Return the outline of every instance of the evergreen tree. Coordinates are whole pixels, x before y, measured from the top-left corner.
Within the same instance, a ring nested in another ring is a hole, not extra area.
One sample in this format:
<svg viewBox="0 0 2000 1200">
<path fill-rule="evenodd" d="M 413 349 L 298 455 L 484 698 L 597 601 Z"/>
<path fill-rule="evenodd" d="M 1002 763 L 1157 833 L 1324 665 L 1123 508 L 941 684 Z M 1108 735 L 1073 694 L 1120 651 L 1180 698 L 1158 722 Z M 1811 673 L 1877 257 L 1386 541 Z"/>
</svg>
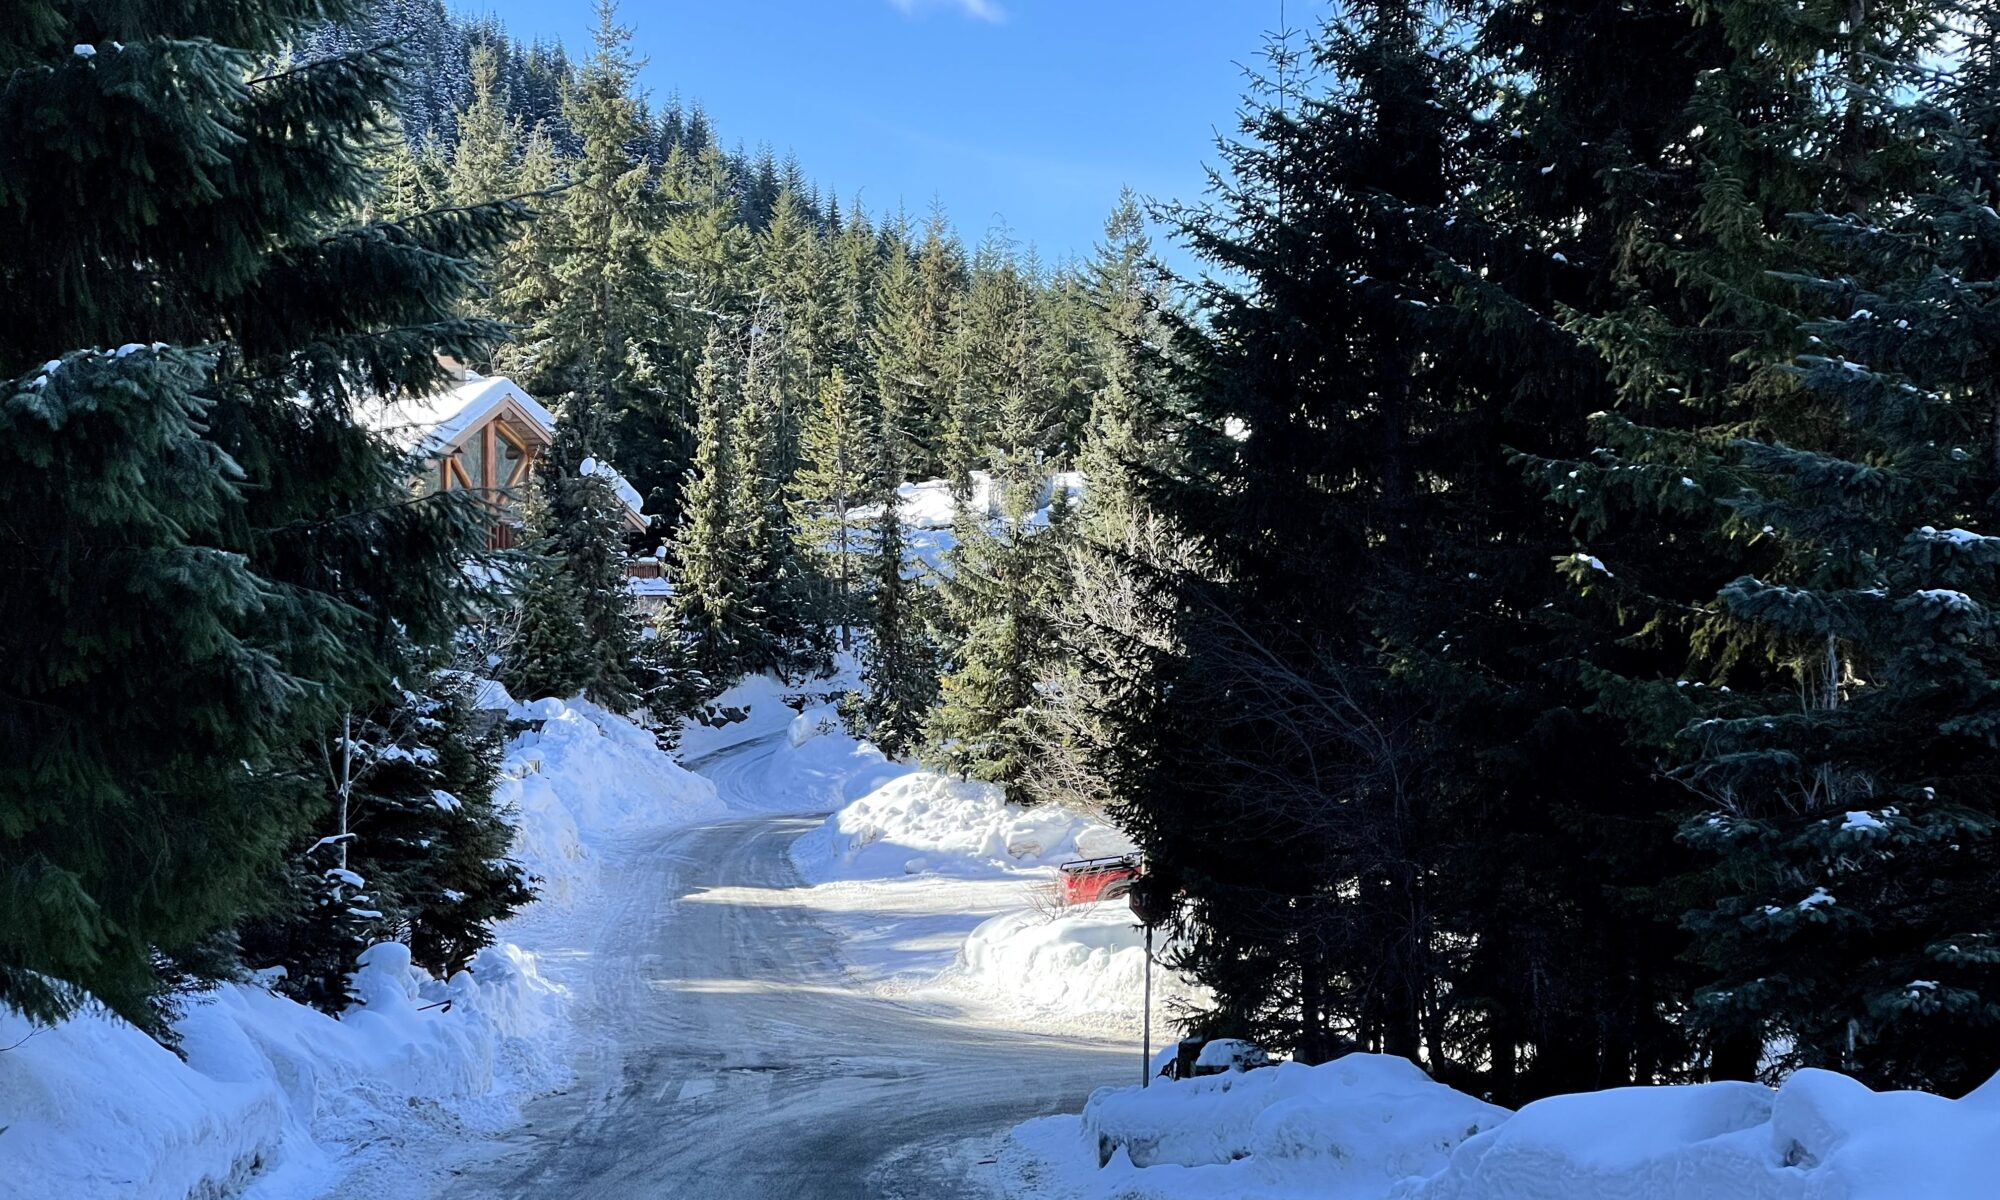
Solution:
<svg viewBox="0 0 2000 1200">
<path fill-rule="evenodd" d="M 824 587 L 823 620 L 836 634 L 841 650 L 852 648 L 852 627 L 858 615 L 857 597 L 863 572 L 855 512 L 870 494 L 870 468 L 880 456 L 870 452 L 870 425 L 861 393 L 849 384 L 845 371 L 835 366 L 821 386 L 817 405 L 807 414 L 801 440 L 803 463 L 790 485 L 790 503 L 799 552 L 813 566 Z"/>
<path fill-rule="evenodd" d="M 495 250 L 520 214 L 518 205 L 447 211 L 386 223 L 364 216 L 401 64 L 395 54 L 357 49 L 268 70 L 321 14 L 356 15 L 348 5 L 199 3 L 118 8 L 50 2 L 31 5 L 0 33 L 0 62 L 39 81 L 0 97 L 10 151 L 0 169 L 0 366 L 5 473 L 0 714 L 0 1000 L 43 1020 L 61 1017 L 87 993 L 155 1032 L 170 984 L 228 967 L 215 952 L 313 806 L 298 749 L 389 685 L 398 638 L 441 643 L 468 609 L 470 585 L 461 564 L 480 544 L 483 512 L 450 495 L 411 499 L 406 465 L 351 419 L 357 398 L 435 386 L 437 351 L 473 357 L 497 329 L 448 315 L 473 283 L 473 259 Z"/>
<path fill-rule="evenodd" d="M 740 554 L 751 635 L 742 649 L 741 666 L 747 671 L 787 675 L 796 664 L 824 657 L 824 641 L 808 628 L 807 580 L 781 473 L 777 418 L 783 407 L 782 385 L 769 365 L 773 356 L 762 346 L 751 355 L 729 442 L 735 460 L 731 469 L 733 540 Z"/>
<path fill-rule="evenodd" d="M 1040 479 L 999 486 L 1000 515 L 992 521 L 968 506 L 959 507 L 946 576 L 937 587 L 950 650 L 938 687 L 940 702 L 931 716 L 928 758 L 943 768 L 979 780 L 1001 784 L 1012 802 L 1030 802 L 1034 798 L 1026 783 L 1037 727 L 1037 688 L 1048 673 L 1054 640 L 1046 616 L 1050 609 L 1048 589 L 1058 585 L 1063 529 L 1035 530 L 1032 522 Z M 1051 505 L 1051 514 L 1059 523 L 1063 505 Z"/>
<path fill-rule="evenodd" d="M 318 755 L 325 791 L 322 813 L 290 860 L 288 904 L 248 924 L 241 933 L 245 956 L 252 964 L 279 963 L 287 968 L 277 987 L 298 1000 L 338 1014 L 349 1002 L 347 985 L 361 951 L 376 941 L 398 940 L 410 945 L 415 963 L 444 977 L 464 968 L 477 950 L 492 943 L 491 926 L 534 898 L 523 870 L 505 858 L 514 830 L 492 807 L 501 754 L 501 729 L 476 722 L 469 679 L 447 673 L 431 675 L 422 692 L 407 691 L 373 712 L 349 715 Z"/>
<path fill-rule="evenodd" d="M 1693 757 L 1685 777 L 1713 807 L 1688 821 L 1685 838 L 1713 856 L 1711 905 L 1689 915 L 1700 960 L 1715 976 L 1695 997 L 1696 1024 L 1782 1039 L 1778 1067 L 1817 1066 L 1849 1071 L 1875 1086 L 1919 1086 L 1956 1095 L 1983 1083 L 2000 1048 L 2000 867 L 1992 843 L 1997 828 L 1992 610 L 2000 598 L 1990 504 L 2000 479 L 2000 396 L 1991 373 L 2000 224 L 1992 216 L 2000 165 L 1994 154 L 1993 31 L 1980 29 L 1969 44 L 1964 75 L 1938 77 L 1911 57 L 1902 69 L 1863 79 L 1843 131 L 1863 141 L 1926 146 L 1930 167 L 1911 197 L 1878 209 L 1851 172 L 1822 194 L 1831 209 L 1799 220 L 1839 269 L 1795 279 L 1831 311 L 1804 328 L 1809 349 L 1794 371 L 1810 416 L 1782 438 L 1760 429 L 1733 440 L 1728 457 L 1740 490 L 1725 501 L 1724 531 L 1760 549 L 1757 568 L 1722 587 L 1716 614 L 1783 667 L 1761 687 L 1718 696 L 1681 735 Z M 1879 40 L 1865 49 L 1872 65 L 1889 59 Z"/>
<path fill-rule="evenodd" d="M 891 758 L 901 758 L 920 746 L 937 692 L 938 657 L 925 632 L 922 583 L 914 578 L 907 562 L 898 491 L 903 471 L 894 430 L 884 428 L 875 440 L 872 482 L 877 515 L 865 567 L 869 578 L 868 635 L 860 647 L 863 691 L 855 706 L 866 735 Z"/>
<path fill-rule="evenodd" d="M 738 388 L 737 366 L 718 329 L 711 332 L 697 377 L 696 454 L 680 507 L 681 521 L 672 545 L 674 565 L 674 604 L 681 625 L 693 640 L 695 665 L 711 680 L 726 681 L 736 678 L 746 637 L 754 635 L 733 504 L 736 488 L 730 474 L 736 463 L 728 404 Z"/>
<path fill-rule="evenodd" d="M 667 300 L 650 248 L 658 220 L 652 167 L 632 154 L 645 135 L 644 115 L 632 89 L 639 64 L 629 51 L 630 30 L 618 24 L 612 0 L 600 0 L 594 52 L 563 97 L 564 119 L 582 141 L 578 155 L 567 162 L 568 184 L 543 212 L 539 242 L 546 268 L 520 272 L 502 295 L 509 316 L 527 327 L 520 345 L 500 362 L 530 393 L 554 399 L 573 435 L 558 442 L 551 470 L 573 476 L 587 457 L 625 466 L 651 512 L 672 513 L 671 485 L 684 458 L 685 435 L 668 401 L 654 344 Z M 562 496 L 555 497 L 559 517 L 570 519 Z"/>
<path fill-rule="evenodd" d="M 942 470 L 940 447 L 953 382 L 952 335 L 963 271 L 960 252 L 940 214 L 934 213 L 925 229 L 920 247 L 913 257 L 905 231 L 899 224 L 890 230 L 877 290 L 870 339 L 877 393 L 900 444 L 899 459 L 913 464 L 920 478 Z"/>
<path fill-rule="evenodd" d="M 507 99 L 498 76 L 498 57 L 492 46 L 479 46 L 470 53 L 472 101 L 457 114 L 458 137 L 450 158 L 447 193 L 452 204 L 465 205 L 487 202 L 510 194 L 513 158 L 520 138 L 519 125 L 507 117 Z"/>
<path fill-rule="evenodd" d="M 566 556 L 561 553 L 550 525 L 550 505 L 543 496 L 543 481 L 533 480 L 523 506 L 530 559 L 520 581 L 511 630 L 507 634 L 496 676 L 512 696 L 523 701 L 552 697 L 566 699 L 580 693 L 592 677 L 592 652 L 587 643 L 582 607 Z"/>
</svg>

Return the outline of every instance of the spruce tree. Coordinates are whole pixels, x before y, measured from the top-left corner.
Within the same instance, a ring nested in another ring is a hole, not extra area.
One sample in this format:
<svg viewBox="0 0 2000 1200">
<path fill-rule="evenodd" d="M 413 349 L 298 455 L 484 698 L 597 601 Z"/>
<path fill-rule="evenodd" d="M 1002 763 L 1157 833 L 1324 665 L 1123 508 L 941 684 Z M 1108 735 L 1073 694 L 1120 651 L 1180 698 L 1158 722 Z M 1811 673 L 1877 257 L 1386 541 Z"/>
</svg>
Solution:
<svg viewBox="0 0 2000 1200">
<path fill-rule="evenodd" d="M 544 481 L 532 480 L 524 505 L 525 527 L 530 538 L 523 552 L 531 556 L 520 578 L 510 627 L 495 676 L 514 698 L 525 701 L 551 697 L 565 699 L 580 693 L 591 679 L 593 663 L 581 604 L 567 557 L 561 551 L 551 528 L 550 505 L 543 495 Z"/>
<path fill-rule="evenodd" d="M 1795 279 L 1832 310 L 1803 328 L 1808 348 L 1793 370 L 1813 417 L 1782 438 L 1760 430 L 1732 441 L 1738 491 L 1726 499 L 1725 531 L 1763 551 L 1756 568 L 1721 588 L 1717 613 L 1785 668 L 1761 688 L 1735 687 L 1681 733 L 1693 756 L 1684 775 L 1712 807 L 1687 822 L 1688 842 L 1713 855 L 1711 904 L 1689 915 L 1700 960 L 1715 976 L 1695 997 L 1695 1023 L 1782 1040 L 1777 1067 L 1816 1066 L 1849 1071 L 1875 1086 L 1915 1086 L 1957 1094 L 1983 1083 L 2000 1048 L 2000 858 L 1996 858 L 1995 656 L 1991 631 L 2000 556 L 1989 508 L 2000 478 L 2000 395 L 1989 367 L 1996 347 L 1996 171 L 1992 31 L 1981 31 L 1968 48 L 1962 75 L 1938 75 L 1912 61 L 1857 95 L 1863 138 L 1926 146 L 1930 170 L 1908 199 L 1880 209 L 1864 203 L 1852 175 L 1824 194 L 1832 210 L 1797 219 L 1837 269 Z"/>
<path fill-rule="evenodd" d="M 823 659 L 825 641 L 808 628 L 808 581 L 784 487 L 777 427 L 784 406 L 782 384 L 773 369 L 773 355 L 766 349 L 751 356 L 729 441 L 735 460 L 731 468 L 733 540 L 741 558 L 749 634 L 740 662 L 745 671 L 788 675 L 795 666 Z"/>
<path fill-rule="evenodd" d="M 1001 514 L 993 519 L 962 505 L 954 525 L 955 542 L 938 593 L 948 654 L 938 686 L 939 703 L 931 715 L 926 758 L 946 770 L 1003 786 L 1010 802 L 1031 802 L 1035 797 L 1026 784 L 1037 727 L 1037 688 L 1048 673 L 1054 642 L 1048 622 L 1048 589 L 1059 585 L 1061 528 L 1037 530 L 1032 522 L 1041 479 L 999 483 Z"/>
<path fill-rule="evenodd" d="M 695 665 L 710 679 L 725 684 L 737 676 L 746 638 L 753 634 L 733 503 L 736 489 L 730 474 L 737 461 L 732 445 L 730 405 L 739 386 L 737 365 L 718 329 L 709 334 L 696 384 L 696 454 L 680 505 L 681 523 L 672 542 L 674 605 L 681 626 L 693 640 Z"/>
<path fill-rule="evenodd" d="M 863 563 L 855 512 L 870 494 L 870 469 L 879 456 L 871 450 L 871 429 L 863 397 L 837 366 L 821 385 L 817 403 L 807 414 L 801 438 L 802 465 L 790 484 L 790 506 L 800 554 L 813 566 L 823 588 L 822 620 L 844 650 L 852 648 L 852 627 L 857 618 Z"/>
<path fill-rule="evenodd" d="M 875 464 L 870 478 L 879 515 L 874 518 L 866 562 L 868 581 L 868 632 L 859 649 L 863 690 L 856 704 L 862 730 L 891 758 L 902 758 L 920 746 L 937 692 L 938 658 L 926 632 L 923 607 L 926 592 L 907 561 L 898 490 L 903 470 L 894 430 L 884 428 L 875 440 Z"/>
<path fill-rule="evenodd" d="M 127 6 L 33 4 L 0 34 L 0 61 L 38 85 L 0 96 L 10 151 L 0 169 L 0 310 L 5 473 L 4 669 L 0 785 L 0 1001 L 40 1019 L 57 1019 L 89 994 L 147 1028 L 160 1031 L 167 990 L 195 963 L 199 974 L 228 968 L 214 954 L 314 805 L 298 749 L 389 686 L 397 638 L 442 642 L 468 609 L 470 586 L 461 562 L 480 545 L 484 514 L 458 497 L 409 497 L 407 465 L 352 420 L 361 397 L 435 387 L 438 351 L 474 358 L 497 329 L 449 315 L 474 281 L 473 259 L 497 249 L 521 211 L 508 205 L 372 221 L 365 211 L 401 66 L 395 54 L 364 48 L 271 68 L 318 17 L 345 4 Z"/>
</svg>

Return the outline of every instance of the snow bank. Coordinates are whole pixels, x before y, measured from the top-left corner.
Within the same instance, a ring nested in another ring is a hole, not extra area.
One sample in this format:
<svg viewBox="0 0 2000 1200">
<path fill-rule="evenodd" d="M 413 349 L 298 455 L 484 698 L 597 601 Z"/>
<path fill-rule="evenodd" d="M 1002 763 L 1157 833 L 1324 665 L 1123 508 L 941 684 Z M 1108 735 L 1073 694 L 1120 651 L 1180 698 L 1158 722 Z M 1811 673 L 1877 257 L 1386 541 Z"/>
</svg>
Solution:
<svg viewBox="0 0 2000 1200">
<path fill-rule="evenodd" d="M 351 985 L 358 1002 L 336 1019 L 251 984 L 229 985 L 197 998 L 176 1025 L 185 1062 L 121 1020 L 92 1010 L 39 1032 L 18 1016 L 1 1013 L 0 1104 L 0 1194 L 75 1200 L 212 1200 L 225 1196 L 272 1200 L 318 1195 L 343 1176 L 350 1151 L 369 1146 L 393 1156 L 420 1125 L 498 1129 L 511 1121 L 517 1099 L 545 1091 L 568 1078 L 553 1049 L 563 1031 L 559 989 L 540 978 L 533 956 L 509 944 L 482 950 L 468 971 L 441 982 L 412 966 L 407 946 L 383 942 L 365 951 Z M 509 704 L 511 717 L 537 724 L 510 743 L 495 800 L 518 826 L 512 854 L 538 876 L 543 897 L 572 903 L 595 871 L 594 843 L 638 827 L 683 824 L 723 812 L 712 783 L 681 768 L 638 726 L 581 699 L 516 705 L 494 684 L 479 692 L 488 704 Z"/>
<path fill-rule="evenodd" d="M 541 898 L 567 904 L 577 899 L 579 886 L 594 867 L 588 846 L 600 837 L 640 827 L 669 827 L 721 815 L 725 810 L 711 782 L 687 770 L 659 748 L 652 735 L 633 723 L 580 698 L 567 701 L 548 699 L 513 706 L 512 718 L 539 723 L 510 744 L 495 802 L 513 813 L 519 828 L 513 856 L 539 878 Z"/>
<path fill-rule="evenodd" d="M 1461 1147 L 1445 1172 L 1393 1193 L 1400 1200 L 1615 1200 L 1624 1196 L 1652 1200 L 1906 1200 L 1970 1200 L 1994 1196 L 1994 1154 L 2000 1146 L 2000 1089 L 1991 1084 L 1960 1102 L 1918 1092 L 1874 1092 L 1851 1078 L 1827 1071 L 1803 1070 L 1774 1091 L 1755 1084 L 1722 1083 L 1684 1087 L 1631 1088 L 1549 1098 L 1527 1106 L 1500 1128 Z"/>
<path fill-rule="evenodd" d="M 793 847 L 793 859 L 810 883 L 841 879 L 869 879 L 928 872 L 964 876 L 984 876 L 1054 866 L 1067 859 L 1128 851 L 1131 845 L 1115 829 L 1058 805 L 1027 807 L 1006 803 L 999 787 L 920 771 L 896 777 L 831 815 L 820 827 L 801 838 Z"/>
<path fill-rule="evenodd" d="M 1243 1163 L 1268 1183 L 1305 1174 L 1317 1185 L 1346 1194 L 1366 1188 L 1379 1195 L 1397 1180 L 1443 1169 L 1450 1151 L 1462 1140 L 1502 1122 L 1508 1112 L 1437 1084 L 1407 1060 L 1380 1055 L 1352 1055 L 1313 1068 L 1288 1062 L 1269 1068 L 1176 1081 L 1161 1080 L 1148 1088 L 1104 1089 L 1092 1096 L 1080 1121 L 1084 1130 L 1096 1143 L 1101 1163 L 1119 1155 L 1138 1169 L 1168 1164 L 1189 1167 Z"/>
<path fill-rule="evenodd" d="M 1959 1102 L 1916 1092 L 1875 1092 L 1844 1075 L 1803 1070 L 1775 1090 L 1748 1083 L 1633 1088 L 1551 1097 L 1512 1114 L 1437 1084 L 1404 1059 L 1355 1054 L 1315 1068 L 1295 1064 L 1138 1088 L 1104 1089 L 1093 1095 L 1080 1117 L 1050 1118 L 1016 1127 L 1003 1158 L 1020 1195 L 1098 1200 L 1710 1200 L 1981 1200 L 1994 1195 L 1993 1159 L 2000 1140 L 2000 1078 Z"/>
<path fill-rule="evenodd" d="M 707 704 L 712 713 L 741 716 L 724 724 L 708 725 L 692 718 L 682 721 L 678 752 L 681 761 L 692 763 L 702 758 L 753 741 L 786 733 L 797 712 L 784 699 L 803 690 L 769 675 L 753 675 L 740 680 Z M 829 681 L 814 681 L 811 690 L 835 686 Z"/>
<path fill-rule="evenodd" d="M 1135 1014 L 1144 994 L 1145 956 L 1142 933 L 1122 898 L 1053 917 L 1031 908 L 1004 913 L 982 923 L 967 936 L 954 972 L 960 981 L 976 990 L 1009 996 L 1026 1005 L 1077 1014 Z M 1168 971 L 1156 970 L 1155 982 L 1163 1001 L 1169 990 L 1183 991 Z"/>
<path fill-rule="evenodd" d="M 518 950 L 490 950 L 448 983 L 411 968 L 407 948 L 387 942 L 365 952 L 353 986 L 362 1003 L 338 1020 L 253 985 L 228 985 L 200 998 L 176 1024 L 185 1062 L 118 1018 L 93 1010 L 36 1033 L 20 1016 L 0 1015 L 0 1044 L 13 1046 L 0 1065 L 0 1173 L 12 1195 L 72 1200 L 209 1197 L 238 1194 L 314 1193 L 337 1177 L 337 1165 L 319 1140 L 410 1120 L 413 1109 L 428 1108 L 460 1121 L 478 1121 L 500 1097 L 546 1087 L 559 1069 L 537 1049 L 553 992 Z"/>
</svg>

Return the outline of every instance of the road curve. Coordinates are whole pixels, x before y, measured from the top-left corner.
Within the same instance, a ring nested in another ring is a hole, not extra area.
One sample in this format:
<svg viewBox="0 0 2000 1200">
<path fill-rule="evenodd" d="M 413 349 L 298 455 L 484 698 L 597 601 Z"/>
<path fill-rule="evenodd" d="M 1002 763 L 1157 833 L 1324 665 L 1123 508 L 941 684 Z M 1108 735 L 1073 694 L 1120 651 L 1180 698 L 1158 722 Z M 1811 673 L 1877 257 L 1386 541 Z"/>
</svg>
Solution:
<svg viewBox="0 0 2000 1200">
<path fill-rule="evenodd" d="M 810 816 L 755 816 L 665 833 L 624 847 L 606 885 L 602 911 L 579 947 L 541 947 L 540 954 L 574 991 L 572 1018 L 582 1028 L 575 1086 L 527 1106 L 523 1125 L 459 1171 L 442 1200 L 667 1200 L 943 1200 L 989 1196 L 983 1164 L 1008 1126 L 1036 1116 L 1077 1110 L 1092 1088 L 1122 1080 L 1130 1063 L 1103 1043 L 978 1027 L 950 1012 L 886 1000 L 852 986 L 835 939 L 801 900 L 787 847 L 815 822 Z M 725 792 L 759 776 L 741 766 L 769 747 L 753 746 L 703 762 Z M 754 798 L 766 810 L 779 798 Z"/>
</svg>

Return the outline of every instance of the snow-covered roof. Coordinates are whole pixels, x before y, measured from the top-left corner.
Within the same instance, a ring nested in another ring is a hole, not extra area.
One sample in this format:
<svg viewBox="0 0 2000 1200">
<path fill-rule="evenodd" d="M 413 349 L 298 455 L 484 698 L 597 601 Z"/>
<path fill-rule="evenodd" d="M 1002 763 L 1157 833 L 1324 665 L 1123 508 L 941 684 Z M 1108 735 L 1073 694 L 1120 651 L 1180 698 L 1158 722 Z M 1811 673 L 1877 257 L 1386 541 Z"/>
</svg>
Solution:
<svg viewBox="0 0 2000 1200">
<path fill-rule="evenodd" d="M 471 433 L 510 403 L 539 428 L 544 443 L 553 439 L 555 418 L 549 410 L 511 380 L 503 376 L 486 377 L 467 371 L 464 379 L 452 387 L 426 396 L 376 401 L 361 406 L 358 416 L 363 424 L 400 445 L 432 456 L 450 454 Z M 642 525 L 645 518 L 643 497 L 619 472 L 591 457 L 582 464 L 582 473 L 606 475 L 620 500 Z"/>
<path fill-rule="evenodd" d="M 580 464 L 579 473 L 583 475 L 599 475 L 607 478 L 613 490 L 622 502 L 635 513 L 643 515 L 643 497 L 619 472 L 593 457 L 588 457 Z"/>
<path fill-rule="evenodd" d="M 364 424 L 404 446 L 433 452 L 451 449 L 470 431 L 477 428 L 511 399 L 548 437 L 553 435 L 554 415 L 509 378 L 472 375 L 455 386 L 426 396 L 379 401 L 363 406 L 360 416 Z"/>
</svg>

